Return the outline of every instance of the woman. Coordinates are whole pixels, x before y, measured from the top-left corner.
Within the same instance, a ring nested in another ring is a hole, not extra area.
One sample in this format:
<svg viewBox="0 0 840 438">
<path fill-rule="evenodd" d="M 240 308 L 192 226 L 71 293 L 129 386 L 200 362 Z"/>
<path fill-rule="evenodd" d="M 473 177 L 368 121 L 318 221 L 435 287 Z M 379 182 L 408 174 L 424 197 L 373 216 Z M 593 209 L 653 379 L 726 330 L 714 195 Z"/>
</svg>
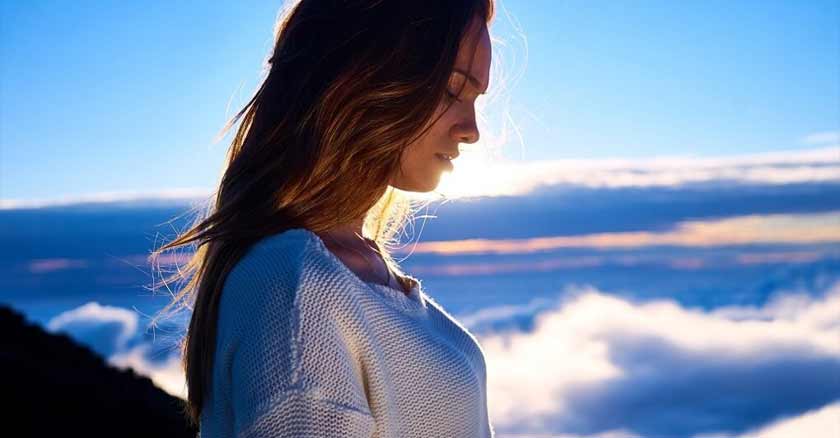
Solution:
<svg viewBox="0 0 840 438">
<path fill-rule="evenodd" d="M 486 371 L 482 350 L 473 336 L 424 293 L 419 280 L 402 272 L 386 250 L 411 209 L 399 191 L 424 192 L 435 190 L 442 172 L 452 170 L 459 144 L 478 141 L 474 100 L 488 88 L 491 52 L 487 26 L 493 16 L 493 0 L 301 0 L 281 16 L 267 75 L 255 95 L 225 128 L 242 119 L 230 149 L 212 209 L 190 229 L 152 255 L 190 243 L 198 247 L 190 260 L 172 280 L 189 280 L 175 300 L 193 309 L 183 351 L 188 390 L 187 414 L 200 428 L 200 437 L 490 437 L 494 434 L 487 414 Z"/>
</svg>

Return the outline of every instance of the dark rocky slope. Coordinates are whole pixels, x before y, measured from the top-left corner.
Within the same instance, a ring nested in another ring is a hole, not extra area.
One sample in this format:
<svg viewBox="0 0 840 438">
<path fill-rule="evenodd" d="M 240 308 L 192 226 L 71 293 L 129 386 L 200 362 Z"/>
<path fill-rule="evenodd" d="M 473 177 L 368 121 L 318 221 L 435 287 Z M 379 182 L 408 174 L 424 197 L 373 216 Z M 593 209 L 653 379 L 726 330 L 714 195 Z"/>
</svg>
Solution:
<svg viewBox="0 0 840 438">
<path fill-rule="evenodd" d="M 28 323 L 21 314 L 6 306 L 0 306 L 0 393 L 3 399 L 4 436 L 35 437 L 48 436 L 171 437 L 195 437 L 197 429 L 189 425 L 183 413 L 183 400 L 172 396 L 155 386 L 151 380 L 130 370 L 122 370 L 109 366 L 106 361 L 88 348 L 77 343 L 67 336 L 52 334 L 33 324 Z"/>
</svg>

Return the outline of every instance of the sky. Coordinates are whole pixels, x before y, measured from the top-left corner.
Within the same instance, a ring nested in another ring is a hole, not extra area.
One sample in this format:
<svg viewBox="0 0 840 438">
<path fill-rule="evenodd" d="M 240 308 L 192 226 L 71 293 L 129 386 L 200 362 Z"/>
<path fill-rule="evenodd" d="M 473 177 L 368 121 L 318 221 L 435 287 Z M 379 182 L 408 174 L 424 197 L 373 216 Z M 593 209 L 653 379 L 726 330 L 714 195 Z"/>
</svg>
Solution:
<svg viewBox="0 0 840 438">
<path fill-rule="evenodd" d="M 522 162 L 569 160 L 646 159 L 677 156 L 722 157 L 837 146 L 840 129 L 840 3 L 833 1 L 752 1 L 722 2 L 503 0 L 491 31 L 494 41 L 494 64 L 489 99 L 487 132 L 497 132 L 506 120 L 516 128 L 503 146 L 501 159 Z M 3 1 L 0 6 L 0 199 L 5 203 L 80 197 L 104 193 L 156 193 L 211 189 L 219 175 L 230 136 L 214 144 L 216 134 L 249 97 L 259 82 L 263 59 L 271 48 L 273 25 L 282 1 L 236 2 L 111 2 Z"/>
</svg>

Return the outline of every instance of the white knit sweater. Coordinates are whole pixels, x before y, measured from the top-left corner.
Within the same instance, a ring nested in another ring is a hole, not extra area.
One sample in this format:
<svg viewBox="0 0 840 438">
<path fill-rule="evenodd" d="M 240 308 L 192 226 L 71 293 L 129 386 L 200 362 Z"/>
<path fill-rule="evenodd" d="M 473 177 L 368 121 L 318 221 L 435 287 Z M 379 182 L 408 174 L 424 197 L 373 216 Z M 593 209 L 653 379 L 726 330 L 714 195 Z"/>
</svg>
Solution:
<svg viewBox="0 0 840 438">
<path fill-rule="evenodd" d="M 200 421 L 200 438 L 235 437 L 436 437 L 494 437 L 487 411 L 485 360 L 477 339 L 423 292 L 419 281 L 408 276 L 412 283 L 410 295 L 384 285 L 364 282 L 328 250 L 318 235 L 302 227 L 267 237 L 256 243 L 231 271 L 225 283 L 220 303 L 212 388 L 208 391 Z"/>
</svg>

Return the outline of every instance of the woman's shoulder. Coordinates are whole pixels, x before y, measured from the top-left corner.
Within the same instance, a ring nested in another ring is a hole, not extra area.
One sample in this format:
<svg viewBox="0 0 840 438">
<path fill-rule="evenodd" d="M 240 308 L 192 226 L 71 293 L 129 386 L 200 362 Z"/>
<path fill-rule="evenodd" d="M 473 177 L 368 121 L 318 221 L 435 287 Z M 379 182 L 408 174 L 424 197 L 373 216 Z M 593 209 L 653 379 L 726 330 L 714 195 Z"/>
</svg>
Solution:
<svg viewBox="0 0 840 438">
<path fill-rule="evenodd" d="M 256 242 L 231 270 L 225 284 L 225 294 L 238 294 L 244 291 L 260 302 L 284 296 L 289 299 L 295 299 L 297 294 L 317 295 L 338 292 L 343 286 L 352 287 L 352 281 L 324 250 L 323 246 L 314 233 L 304 228 L 293 228 L 273 235 L 267 236 Z M 260 296 L 266 293 L 270 296 Z"/>
<path fill-rule="evenodd" d="M 292 229 L 261 239 L 235 264 L 225 280 L 219 304 L 219 329 L 223 336 L 244 336 L 248 333 L 256 333 L 271 327 L 287 332 L 291 328 L 281 329 L 291 320 L 308 321 L 307 324 L 319 324 L 345 313 L 350 308 L 358 289 L 320 250 L 318 243 L 308 230 Z"/>
<path fill-rule="evenodd" d="M 294 277 L 299 269 L 311 243 L 307 234 L 300 229 L 290 229 L 279 233 L 262 238 L 252 245 L 234 265 L 228 275 L 225 286 L 237 286 L 243 283 L 250 283 L 264 281 L 275 282 L 284 278 Z"/>
<path fill-rule="evenodd" d="M 252 245 L 247 255 L 253 255 L 266 251 L 281 255 L 291 255 L 300 254 L 312 243 L 313 237 L 313 233 L 304 228 L 290 228 L 272 235 L 265 236 Z"/>
</svg>

